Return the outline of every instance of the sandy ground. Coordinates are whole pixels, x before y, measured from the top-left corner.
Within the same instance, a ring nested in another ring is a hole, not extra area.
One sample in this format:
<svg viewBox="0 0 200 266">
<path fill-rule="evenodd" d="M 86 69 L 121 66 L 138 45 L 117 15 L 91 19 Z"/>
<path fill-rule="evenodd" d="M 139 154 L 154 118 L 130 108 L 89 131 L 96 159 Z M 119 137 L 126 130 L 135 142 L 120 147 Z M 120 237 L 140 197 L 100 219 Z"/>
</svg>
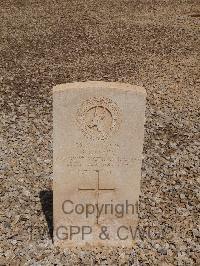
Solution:
<svg viewBox="0 0 200 266">
<path fill-rule="evenodd" d="M 157 265 L 161 266 L 174 265 L 200 265 L 199 244 L 200 231 L 198 225 L 199 205 L 199 182 L 198 175 L 199 159 L 199 125 L 198 121 L 200 92 L 198 86 L 200 82 L 199 76 L 198 47 L 200 8 L 197 1 L 102 0 L 98 1 L 64 0 L 51 1 L 17 0 L 0 0 L 0 52 L 1 66 L 0 70 L 1 110 L 1 183 L 1 255 L 0 265 Z M 61 251 L 53 246 L 51 236 L 52 224 L 52 88 L 55 84 L 87 80 L 120 81 L 145 86 L 148 96 L 146 115 L 144 155 L 142 171 L 142 191 L 140 207 L 140 230 L 150 226 L 158 229 L 152 237 L 137 237 L 133 249 L 109 249 L 82 251 L 78 249 Z"/>
</svg>

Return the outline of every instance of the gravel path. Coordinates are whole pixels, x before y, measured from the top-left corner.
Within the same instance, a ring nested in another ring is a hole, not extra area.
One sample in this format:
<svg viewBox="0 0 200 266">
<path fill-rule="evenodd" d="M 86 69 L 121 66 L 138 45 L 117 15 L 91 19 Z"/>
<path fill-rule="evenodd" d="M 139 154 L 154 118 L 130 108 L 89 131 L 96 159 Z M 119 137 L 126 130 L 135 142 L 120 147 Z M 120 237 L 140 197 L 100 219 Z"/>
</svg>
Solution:
<svg viewBox="0 0 200 266">
<path fill-rule="evenodd" d="M 200 230 L 198 222 L 200 198 L 198 170 L 199 166 L 199 104 L 200 94 L 198 86 L 200 82 L 199 76 L 198 47 L 200 8 L 197 0 L 181 1 L 105 0 L 97 1 L 70 0 L 44 1 L 28 0 L 1 0 L 0 5 L 0 52 L 1 66 L 0 70 L 1 110 L 1 181 L 1 223 L 0 227 L 1 253 L 0 265 L 141 265 L 156 265 L 160 266 L 181 265 L 200 265 L 199 247 Z M 146 114 L 144 157 L 142 172 L 142 192 L 140 206 L 140 232 L 144 233 L 147 227 L 155 230 L 151 237 L 142 234 L 136 238 L 134 249 L 70 250 L 61 251 L 53 246 L 51 237 L 52 226 L 52 87 L 56 84 L 87 80 L 121 81 L 144 86 L 147 90 L 148 98 Z"/>
</svg>

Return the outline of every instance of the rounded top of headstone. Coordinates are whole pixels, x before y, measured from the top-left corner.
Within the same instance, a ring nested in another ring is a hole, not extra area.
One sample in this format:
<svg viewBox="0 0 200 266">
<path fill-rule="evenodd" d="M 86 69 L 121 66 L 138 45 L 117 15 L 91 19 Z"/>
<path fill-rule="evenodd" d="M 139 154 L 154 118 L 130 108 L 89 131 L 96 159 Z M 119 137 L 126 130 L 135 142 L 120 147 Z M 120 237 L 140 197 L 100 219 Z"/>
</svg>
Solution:
<svg viewBox="0 0 200 266">
<path fill-rule="evenodd" d="M 69 89 L 75 89 L 94 88 L 99 88 L 116 89 L 143 95 L 146 96 L 146 92 L 145 88 L 140 86 L 134 85 L 127 83 L 117 82 L 113 82 L 95 81 L 88 81 L 84 82 L 76 82 L 61 84 L 57 85 L 53 87 L 53 93 L 63 91 Z"/>
</svg>

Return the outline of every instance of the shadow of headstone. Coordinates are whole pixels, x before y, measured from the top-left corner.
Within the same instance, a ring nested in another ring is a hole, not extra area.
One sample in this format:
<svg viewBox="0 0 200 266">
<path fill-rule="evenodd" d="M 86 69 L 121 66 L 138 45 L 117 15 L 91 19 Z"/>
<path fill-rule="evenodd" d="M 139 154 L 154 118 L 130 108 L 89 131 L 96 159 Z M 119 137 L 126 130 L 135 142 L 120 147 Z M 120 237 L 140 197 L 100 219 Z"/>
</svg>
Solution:
<svg viewBox="0 0 200 266">
<path fill-rule="evenodd" d="M 45 191 L 40 191 L 39 195 L 41 204 L 42 205 L 42 209 L 46 219 L 48 227 L 49 234 L 52 239 L 53 239 L 53 191 L 51 190 L 43 190 Z"/>
</svg>

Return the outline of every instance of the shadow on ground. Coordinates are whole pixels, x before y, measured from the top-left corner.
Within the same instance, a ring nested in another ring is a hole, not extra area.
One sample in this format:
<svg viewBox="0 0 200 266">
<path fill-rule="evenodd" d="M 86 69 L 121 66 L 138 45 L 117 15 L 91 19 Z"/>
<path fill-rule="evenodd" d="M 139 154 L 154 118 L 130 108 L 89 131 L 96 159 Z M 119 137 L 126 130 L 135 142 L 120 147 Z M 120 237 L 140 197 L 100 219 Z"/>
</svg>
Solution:
<svg viewBox="0 0 200 266">
<path fill-rule="evenodd" d="M 49 234 L 52 239 L 53 239 L 53 191 L 51 190 L 42 190 L 44 191 L 40 191 L 39 195 L 42 207 L 43 212 L 45 216 L 47 222 Z"/>
</svg>

